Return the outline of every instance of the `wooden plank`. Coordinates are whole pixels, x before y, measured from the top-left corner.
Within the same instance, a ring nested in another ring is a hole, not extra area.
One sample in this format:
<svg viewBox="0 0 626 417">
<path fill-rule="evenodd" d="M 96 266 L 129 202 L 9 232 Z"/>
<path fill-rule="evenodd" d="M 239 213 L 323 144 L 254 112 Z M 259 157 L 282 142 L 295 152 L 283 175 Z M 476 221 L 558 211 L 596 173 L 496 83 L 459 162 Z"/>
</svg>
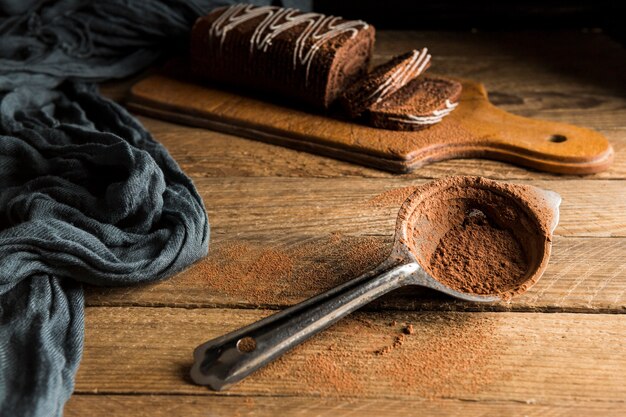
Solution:
<svg viewBox="0 0 626 417">
<path fill-rule="evenodd" d="M 393 227 L 398 207 L 410 190 L 397 187 L 419 184 L 424 181 L 369 179 L 308 179 L 305 185 L 296 178 L 231 178 L 227 179 L 198 179 L 196 183 L 206 202 L 212 226 L 212 244 L 209 257 L 172 279 L 156 284 L 131 288 L 90 288 L 87 294 L 87 304 L 92 305 L 242 306 L 259 305 L 271 307 L 290 305 L 354 277 L 377 264 L 385 257 L 391 244 Z M 544 277 L 531 291 L 507 304 L 475 306 L 442 298 L 431 292 L 418 291 L 400 292 L 387 297 L 379 306 L 384 308 L 461 310 L 477 308 L 524 311 L 623 311 L 625 304 L 623 255 L 626 251 L 626 239 L 613 237 L 601 238 L 597 236 L 625 236 L 626 187 L 622 181 L 556 181 L 533 182 L 533 184 L 560 192 L 564 199 L 559 226 L 555 240 L 552 259 Z M 285 266 L 281 269 L 272 264 L 258 263 L 264 257 L 274 257 Z M 225 286 L 226 279 L 237 279 L 238 286 Z M 259 279 L 264 279 L 263 286 L 257 285 Z"/>
<path fill-rule="evenodd" d="M 228 391 L 219 393 L 192 384 L 187 377 L 193 348 L 199 343 L 264 317 L 268 311 L 252 310 L 142 308 L 119 308 L 87 308 L 86 313 L 86 334 L 84 355 L 76 382 L 76 393 L 233 395 L 244 396 L 251 395 L 325 397 L 357 396 L 361 398 L 416 399 L 446 398 L 473 401 L 500 401 L 563 406 L 592 401 L 623 407 L 626 396 L 626 332 L 621 315 L 506 313 L 357 313 L 299 347 Z M 413 334 L 403 334 L 409 323 L 413 326 Z"/>
<path fill-rule="evenodd" d="M 607 129 L 624 128 L 623 120 L 626 115 L 626 98 L 620 92 L 626 88 L 626 81 L 615 81 L 611 80 L 615 73 L 612 67 L 604 69 L 604 75 L 608 80 L 604 82 L 591 82 L 584 77 L 589 73 L 584 69 L 552 67 L 536 62 L 521 62 L 516 60 L 477 62 L 472 60 L 456 59 L 454 60 L 433 60 L 433 72 L 472 79 L 482 82 L 486 87 L 492 103 L 509 112 L 526 117 L 564 122 L 600 130 Z M 620 71 L 626 71 L 626 62 Z M 593 64 L 587 61 L 587 65 Z"/>
<path fill-rule="evenodd" d="M 271 308 L 283 307 L 294 304 L 357 276 L 377 265 L 389 252 L 392 242 L 389 236 L 334 236 L 295 239 L 288 242 L 273 243 L 267 241 L 257 242 L 219 236 L 213 241 L 209 256 L 170 279 L 153 284 L 129 288 L 109 288 L 87 287 L 86 302 L 88 306 L 145 306 L 198 307 L 261 306 Z M 614 312 L 618 313 L 626 311 L 626 269 L 623 258 L 626 253 L 626 238 L 556 238 L 549 266 L 541 280 L 528 292 L 506 303 L 486 304 L 464 303 L 418 287 L 411 287 L 394 292 L 368 307 L 369 309 L 507 311 Z"/>
<path fill-rule="evenodd" d="M 459 400 L 368 399 L 312 398 L 303 397 L 229 396 L 151 395 L 77 395 L 72 396 L 65 408 L 64 416 L 69 417 L 102 417 L 123 416 L 146 417 L 173 417 L 177 416 L 192 417 L 224 417 L 241 416 L 270 417 L 291 415 L 325 417 L 360 416 L 384 416 L 477 417 L 513 415 L 523 415 L 529 417 L 568 417 L 575 416 L 622 417 L 625 411 L 623 406 L 619 405 L 595 403 L 580 403 L 573 406 L 557 406 L 530 404 L 511 402 L 471 402 Z"/>
<path fill-rule="evenodd" d="M 212 233 L 245 236 L 256 239 L 288 239 L 295 235 L 319 236 L 333 233 L 387 235 L 393 233 L 397 212 L 404 198 L 403 193 L 391 192 L 395 199 L 389 205 L 377 206 L 372 200 L 389 191 L 422 184 L 427 181 L 419 180 L 364 178 L 310 178 L 305 181 L 297 178 L 230 178 L 197 178 L 195 184 L 205 202 L 210 219 L 214 227 Z M 538 187 L 558 192 L 563 198 L 560 210 L 560 221 L 555 233 L 561 236 L 626 237 L 626 184 L 621 181 L 570 181 L 561 179 L 550 181 L 533 181 L 528 183 Z"/>
<path fill-rule="evenodd" d="M 569 62 L 552 65 L 537 61 L 525 62 L 518 59 L 504 60 L 493 60 L 478 62 L 470 58 L 451 60 L 435 60 L 432 67 L 433 71 L 455 76 L 468 78 L 480 81 L 487 87 L 491 101 L 502 109 L 522 116 L 571 123 L 597 129 L 624 128 L 623 120 L 626 113 L 626 98 L 620 92 L 626 88 L 626 79 L 621 75 L 616 75 L 621 71 L 626 71 L 626 60 L 619 69 L 612 66 L 602 67 L 603 74 L 597 74 L 597 78 L 605 77 L 605 81 L 589 79 L 593 71 L 587 68 L 595 63 L 586 60 L 586 67 L 568 66 Z"/>
</svg>

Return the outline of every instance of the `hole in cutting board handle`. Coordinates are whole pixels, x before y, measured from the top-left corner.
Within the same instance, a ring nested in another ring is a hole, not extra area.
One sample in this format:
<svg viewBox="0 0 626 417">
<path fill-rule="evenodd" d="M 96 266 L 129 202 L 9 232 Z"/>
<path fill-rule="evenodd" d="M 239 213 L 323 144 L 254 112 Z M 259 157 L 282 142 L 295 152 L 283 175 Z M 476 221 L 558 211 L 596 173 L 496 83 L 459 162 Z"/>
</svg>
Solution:
<svg viewBox="0 0 626 417">
<path fill-rule="evenodd" d="M 256 348 L 256 342 L 254 338 L 250 337 L 245 337 L 238 340 L 236 346 L 239 351 L 243 353 L 249 353 L 255 350 Z"/>
<path fill-rule="evenodd" d="M 555 135 L 551 135 L 548 139 L 550 142 L 557 143 L 561 143 L 567 141 L 567 137 L 563 135 L 557 134 L 553 134 Z"/>
</svg>

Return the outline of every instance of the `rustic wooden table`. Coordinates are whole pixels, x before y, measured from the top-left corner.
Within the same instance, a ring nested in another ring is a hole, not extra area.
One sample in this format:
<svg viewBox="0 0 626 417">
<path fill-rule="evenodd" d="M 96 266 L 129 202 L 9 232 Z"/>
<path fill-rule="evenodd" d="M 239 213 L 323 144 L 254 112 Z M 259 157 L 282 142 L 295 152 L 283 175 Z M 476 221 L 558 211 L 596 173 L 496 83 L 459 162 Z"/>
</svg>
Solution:
<svg viewBox="0 0 626 417">
<path fill-rule="evenodd" d="M 437 163 L 407 175 L 394 175 L 334 160 L 222 134 L 140 117 L 145 126 L 165 145 L 194 182 L 204 199 L 212 227 L 209 257 L 172 279 L 155 285 L 117 289 L 87 289 L 85 349 L 74 393 L 65 410 L 66 416 L 116 416 L 371 415 L 581 415 L 622 416 L 626 414 L 626 180 L 626 51 L 602 33 L 590 32 L 497 34 L 433 32 L 381 32 L 378 37 L 376 63 L 413 47 L 429 46 L 434 56 L 433 72 L 475 79 L 485 83 L 492 101 L 505 109 L 521 115 L 573 123 L 599 130 L 612 142 L 617 155 L 610 171 L 584 177 L 549 175 L 487 160 L 459 160 Z M 471 306 L 419 291 L 394 294 L 335 326 L 229 391 L 218 393 L 193 385 L 187 376 L 193 348 L 200 343 L 263 317 L 274 309 L 292 304 L 358 273 L 365 260 L 321 249 L 318 257 L 296 260 L 288 282 L 297 282 L 300 261 L 336 273 L 337 278 L 289 292 L 282 281 L 284 271 L 260 271 L 265 274 L 277 273 L 276 294 L 271 297 L 250 296 L 256 270 L 248 265 L 230 265 L 249 280 L 227 292 L 203 275 L 222 261 L 219 271 L 229 271 L 224 250 L 238 243 L 259 253 L 286 253 L 300 245 L 336 239 L 363 243 L 367 263 L 382 258 L 390 243 L 397 206 L 366 203 L 383 192 L 454 174 L 478 175 L 535 185 L 561 193 L 563 202 L 550 264 L 540 283 L 508 304 Z M 384 356 L 375 352 L 395 342 L 405 323 L 413 325 L 414 333 L 402 338 L 402 344 Z M 104 94 L 120 99 L 128 89 L 129 81 L 103 85 Z M 383 248 L 372 252 L 372 240 Z"/>
</svg>

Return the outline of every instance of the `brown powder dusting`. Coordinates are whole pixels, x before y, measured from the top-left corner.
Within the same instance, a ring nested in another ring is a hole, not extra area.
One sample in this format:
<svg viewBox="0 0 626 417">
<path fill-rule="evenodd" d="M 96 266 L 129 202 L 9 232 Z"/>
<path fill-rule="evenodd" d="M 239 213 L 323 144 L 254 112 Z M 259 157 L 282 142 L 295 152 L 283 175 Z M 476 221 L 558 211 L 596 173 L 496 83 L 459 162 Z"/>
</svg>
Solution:
<svg viewBox="0 0 626 417">
<path fill-rule="evenodd" d="M 401 347 L 404 342 L 405 338 L 405 334 L 401 334 L 397 336 L 396 336 L 392 344 L 384 347 L 375 351 L 374 353 L 381 356 L 389 353 L 395 349 Z"/>
<path fill-rule="evenodd" d="M 252 382 L 243 381 L 241 386 L 244 391 L 247 383 L 262 384 L 265 380 L 282 381 L 286 389 L 298 394 L 311 393 L 325 397 L 346 397 L 378 395 L 382 392 L 388 392 L 393 396 L 435 398 L 467 395 L 484 391 L 495 380 L 502 380 L 504 371 L 493 365 L 499 356 L 506 352 L 506 344 L 498 335 L 495 316 L 479 315 L 471 313 L 416 313 L 381 312 L 377 313 L 356 313 L 333 326 L 330 330 L 320 334 L 311 342 L 301 345 L 256 373 Z M 406 324 L 388 325 L 399 317 L 398 323 L 410 323 L 415 330 L 413 334 L 405 334 Z"/>
<path fill-rule="evenodd" d="M 370 312 L 353 314 L 256 373 L 239 387 L 245 391 L 248 383 L 261 387 L 264 381 L 283 384 L 285 391 L 300 395 L 304 393 L 334 397 L 348 397 L 378 395 L 385 389 L 397 396 L 434 398 L 457 397 L 485 390 L 495 380 L 502 380 L 503 371 L 493 365 L 508 345 L 498 334 L 495 315 L 430 312 L 424 313 Z M 190 271 L 191 278 L 202 283 L 207 292 L 215 292 L 227 298 L 255 304 L 290 304 L 335 286 L 372 268 L 386 258 L 391 247 L 391 238 L 334 234 L 324 238 L 302 241 L 294 244 L 269 246 L 226 242 L 215 246 L 209 257 Z M 535 223 L 534 219 L 507 206 L 501 194 L 490 194 L 485 190 L 472 195 L 454 187 L 439 205 L 430 207 L 424 218 L 414 219 L 416 226 L 413 245 L 428 255 L 420 260 L 426 266 L 449 263 L 449 268 L 458 267 L 451 257 L 462 256 L 452 248 L 465 242 L 468 246 L 480 244 L 481 239 L 493 241 L 511 253 L 521 248 L 517 241 L 534 242 L 534 235 L 521 229 Z M 367 202 L 375 207 L 399 206 L 417 187 L 406 187 L 384 193 Z M 530 259 L 513 257 L 510 266 L 524 270 Z M 420 226 L 435 224 L 440 217 L 449 220 L 438 228 L 424 229 Z M 488 248 L 481 252 L 469 248 L 467 254 L 480 252 L 480 257 L 486 259 L 493 255 Z M 519 228 L 509 242 L 506 235 L 510 230 L 506 225 Z M 417 234 L 418 230 L 429 230 L 429 234 Z M 527 258 L 534 259 L 531 251 Z M 508 266 L 498 262 L 500 268 Z"/>
<path fill-rule="evenodd" d="M 398 188 L 389 190 L 382 193 L 378 195 L 367 201 L 367 205 L 373 207 L 379 208 L 384 207 L 394 207 L 399 209 L 402 204 L 418 187 L 412 186 L 408 186 L 406 187 Z"/>
<path fill-rule="evenodd" d="M 294 264 L 292 257 L 282 251 L 272 248 L 265 248 L 261 249 L 245 243 L 227 243 L 215 249 L 211 255 L 190 270 L 194 277 L 200 280 L 214 292 L 227 295 L 241 295 L 242 299 L 249 302 L 269 302 L 275 295 L 285 289 L 285 280 L 293 274 Z M 273 282 L 275 285 L 266 285 Z"/>
<path fill-rule="evenodd" d="M 420 322 L 416 324 L 420 330 L 414 335 L 408 336 L 401 349 L 392 350 L 385 361 L 381 360 L 379 374 L 388 379 L 396 391 L 406 395 L 415 394 L 428 398 L 455 396 L 482 391 L 494 378 L 494 372 L 489 365 L 494 361 L 498 354 L 498 349 L 492 335 L 496 328 L 490 320 L 466 314 L 441 315 L 436 313 L 429 313 L 422 316 Z"/>
<path fill-rule="evenodd" d="M 353 372 L 349 372 L 344 369 L 344 364 L 332 356 L 325 353 L 318 353 L 307 358 L 302 367 L 295 371 L 295 376 L 300 379 L 306 381 L 307 385 L 322 396 L 341 396 L 346 393 L 350 393 L 350 395 L 358 395 L 362 393 L 363 389 L 356 376 Z"/>
<path fill-rule="evenodd" d="M 202 291 L 219 295 L 233 302 L 242 302 L 259 305 L 283 305 L 292 304 L 314 294 L 322 292 L 359 275 L 373 268 L 385 259 L 391 248 L 391 238 L 379 236 L 346 236 L 334 233 L 324 238 L 307 240 L 291 244 L 268 246 L 246 243 L 228 242 L 217 244 L 212 248 L 208 257 L 181 274 L 181 279 L 186 279 L 202 285 Z"/>
<path fill-rule="evenodd" d="M 499 292 L 504 288 L 511 288 L 525 276 L 528 266 L 523 249 L 510 230 L 502 229 L 489 222 L 484 213 L 476 210 L 469 213 L 462 224 L 452 228 L 444 235 L 431 258 L 430 271 L 438 280 L 451 288 L 462 292 L 480 294 L 494 294 Z"/>
</svg>

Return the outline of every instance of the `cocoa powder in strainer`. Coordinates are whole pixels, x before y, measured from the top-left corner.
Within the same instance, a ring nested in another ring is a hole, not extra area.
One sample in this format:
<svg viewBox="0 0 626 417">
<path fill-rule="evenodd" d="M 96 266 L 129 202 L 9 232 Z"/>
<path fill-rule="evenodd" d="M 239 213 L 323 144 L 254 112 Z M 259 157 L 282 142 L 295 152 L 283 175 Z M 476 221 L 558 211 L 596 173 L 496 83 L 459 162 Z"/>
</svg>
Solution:
<svg viewBox="0 0 626 417">
<path fill-rule="evenodd" d="M 466 293 L 496 295 L 505 300 L 528 289 L 537 279 L 536 271 L 546 262 L 550 239 L 549 224 L 551 216 L 546 211 L 545 204 L 540 204 L 536 190 L 529 186 L 501 183 L 478 177 L 452 177 L 417 187 L 408 200 L 409 211 L 407 223 L 408 246 L 424 269 L 440 282 L 455 290 Z"/>
<path fill-rule="evenodd" d="M 462 223 L 450 229 L 441 239 L 431 259 L 430 271 L 439 281 L 452 288 L 461 292 L 481 294 L 497 294 L 504 288 L 513 288 L 525 276 L 528 266 L 525 252 L 520 243 L 510 230 L 500 228 L 489 219 L 483 212 L 476 210 L 467 214 Z"/>
</svg>

